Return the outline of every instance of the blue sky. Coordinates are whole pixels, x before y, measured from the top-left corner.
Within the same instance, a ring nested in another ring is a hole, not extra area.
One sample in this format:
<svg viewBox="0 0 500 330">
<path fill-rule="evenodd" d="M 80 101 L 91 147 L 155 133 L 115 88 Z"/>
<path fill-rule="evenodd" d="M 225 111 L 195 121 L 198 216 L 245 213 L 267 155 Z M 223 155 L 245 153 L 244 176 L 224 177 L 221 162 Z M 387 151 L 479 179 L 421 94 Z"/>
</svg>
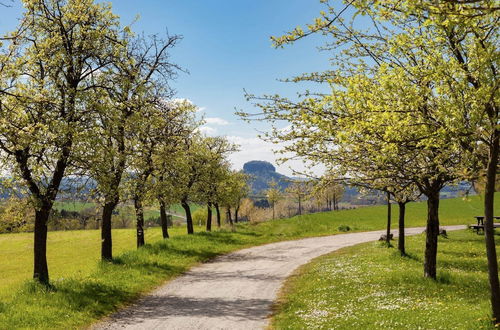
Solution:
<svg viewBox="0 0 500 330">
<path fill-rule="evenodd" d="M 307 38 L 286 49 L 273 49 L 269 39 L 270 35 L 279 35 L 296 26 L 310 22 L 324 8 L 317 0 L 114 0 L 113 11 L 120 16 L 123 24 L 130 24 L 138 14 L 140 19 L 133 26 L 133 31 L 161 35 L 166 33 L 182 35 L 183 39 L 172 52 L 172 60 L 187 70 L 190 74 L 181 74 L 172 85 L 177 91 L 176 97 L 189 99 L 201 108 L 208 121 L 204 129 L 208 134 L 225 135 L 233 141 L 241 144 L 241 151 L 230 158 L 235 168 L 241 168 L 244 162 L 254 159 L 275 161 L 271 146 L 258 140 L 256 129 L 266 129 L 264 124 L 245 124 L 234 114 L 235 108 L 250 111 L 256 111 L 244 98 L 243 89 L 255 94 L 275 94 L 292 95 L 301 88 L 292 84 L 280 82 L 276 80 L 305 72 L 323 70 L 328 67 L 328 54 L 317 52 L 316 47 L 322 44 L 318 37 Z M 0 8 L 0 34 L 14 28 L 21 13 L 17 0 L 12 8 Z M 291 173 L 290 167 L 301 169 L 300 161 L 277 166 L 279 171 L 287 175 Z"/>
</svg>

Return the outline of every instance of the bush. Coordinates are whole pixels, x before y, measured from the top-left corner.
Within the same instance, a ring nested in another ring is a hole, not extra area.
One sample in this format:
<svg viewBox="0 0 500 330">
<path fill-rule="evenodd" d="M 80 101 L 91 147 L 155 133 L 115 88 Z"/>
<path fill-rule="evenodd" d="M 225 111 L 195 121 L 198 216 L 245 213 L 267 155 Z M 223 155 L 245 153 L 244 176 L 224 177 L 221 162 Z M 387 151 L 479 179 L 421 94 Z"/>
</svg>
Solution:
<svg viewBox="0 0 500 330">
<path fill-rule="evenodd" d="M 347 225 L 340 225 L 337 229 L 342 232 L 347 232 L 351 230 L 351 228 Z"/>
<path fill-rule="evenodd" d="M 192 216 L 193 224 L 198 225 L 205 225 L 206 223 L 207 216 L 207 212 L 206 208 L 200 208 L 198 209 L 192 213 Z M 215 219 L 215 212 L 213 212 L 212 219 L 213 217 L 212 221 L 216 220 Z"/>
<path fill-rule="evenodd" d="M 25 232 L 33 230 L 34 226 L 34 210 L 30 204 L 28 199 L 21 199 L 16 197 L 12 197 L 2 203 L 0 210 L 0 233 Z"/>
</svg>

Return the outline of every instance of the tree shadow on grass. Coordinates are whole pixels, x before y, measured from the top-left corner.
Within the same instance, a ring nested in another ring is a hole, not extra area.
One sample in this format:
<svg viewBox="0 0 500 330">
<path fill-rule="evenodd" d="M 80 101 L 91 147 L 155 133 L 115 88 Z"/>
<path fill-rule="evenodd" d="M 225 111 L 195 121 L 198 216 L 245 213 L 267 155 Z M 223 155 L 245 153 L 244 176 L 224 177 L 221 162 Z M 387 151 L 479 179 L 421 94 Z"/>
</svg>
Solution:
<svg viewBox="0 0 500 330">
<path fill-rule="evenodd" d="M 211 233 L 203 232 L 199 232 L 201 233 L 196 233 L 195 236 L 200 236 L 207 240 L 211 242 L 217 243 L 228 244 L 243 244 L 244 242 L 234 237 L 234 233 L 230 232 L 209 232 Z"/>
<path fill-rule="evenodd" d="M 195 257 L 197 260 L 202 261 L 213 258 L 219 255 L 221 253 L 214 251 L 209 251 L 201 249 L 184 248 L 180 248 L 175 246 L 162 247 L 154 246 L 145 246 L 142 248 L 146 250 L 149 254 L 157 256 L 164 256 L 169 258 L 178 257 L 187 257 L 185 258 Z"/>
<path fill-rule="evenodd" d="M 122 268 L 133 269 L 138 270 L 142 272 L 157 273 L 168 274 L 178 274 L 184 272 L 186 269 L 186 267 L 175 266 L 170 264 L 167 259 L 161 260 L 153 260 L 145 258 L 137 257 L 133 255 L 131 256 L 126 255 L 115 258 L 112 263 L 106 264 L 101 264 L 101 271 L 105 272 L 120 271 L 124 271 L 116 268 Z M 114 269 L 108 271 L 105 267 L 112 266 Z"/>
<path fill-rule="evenodd" d="M 95 281 L 78 281 L 68 281 L 58 288 L 58 293 L 65 301 L 64 305 L 68 306 L 75 311 L 84 311 L 89 312 L 92 316 L 97 317 L 103 316 L 117 310 L 118 306 L 122 305 L 123 303 L 130 302 L 137 298 L 139 294 L 124 289 L 114 285 L 110 285 Z"/>
<path fill-rule="evenodd" d="M 418 262 L 422 262 L 422 260 L 417 254 L 413 253 L 406 252 L 404 255 L 401 255 L 401 254 L 399 250 L 394 252 L 394 253 L 403 259 L 410 260 Z"/>
<path fill-rule="evenodd" d="M 458 236 L 460 237 L 453 236 L 448 240 L 440 240 L 440 243 L 442 243 L 446 244 L 446 242 L 450 242 L 451 243 L 455 242 L 468 243 L 474 243 L 478 242 L 478 237 L 481 242 L 484 240 L 483 236 L 480 236 L 474 233 L 474 235 L 468 236 Z"/>
<path fill-rule="evenodd" d="M 484 251 L 479 252 L 461 251 L 444 250 L 439 252 L 443 255 L 447 255 L 452 257 L 461 258 L 473 258 L 471 259 L 484 258 L 485 261 L 486 259 L 486 255 Z"/>
<path fill-rule="evenodd" d="M 255 232 L 248 232 L 236 231 L 237 234 L 240 235 L 256 237 L 262 236 L 263 235 Z"/>
<path fill-rule="evenodd" d="M 484 270 L 487 266 L 486 260 L 479 261 L 476 259 L 454 258 L 450 260 L 442 260 L 442 259 L 438 261 L 438 267 L 444 267 L 442 268 L 452 269 L 469 272 L 469 271 L 478 272 Z"/>
</svg>

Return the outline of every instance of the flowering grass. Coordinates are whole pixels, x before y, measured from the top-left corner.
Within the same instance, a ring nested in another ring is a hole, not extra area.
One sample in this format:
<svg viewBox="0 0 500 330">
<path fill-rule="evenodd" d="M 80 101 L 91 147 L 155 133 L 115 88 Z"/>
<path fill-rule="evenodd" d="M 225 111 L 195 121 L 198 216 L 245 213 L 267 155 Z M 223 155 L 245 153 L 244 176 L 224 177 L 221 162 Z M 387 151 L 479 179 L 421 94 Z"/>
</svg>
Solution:
<svg viewBox="0 0 500 330">
<path fill-rule="evenodd" d="M 290 277 L 281 292 L 281 297 L 274 310 L 272 328 L 277 329 L 486 329 L 493 328 L 490 318 L 489 292 L 484 242 L 484 236 L 476 234 L 468 230 L 448 233 L 448 238 L 439 238 L 438 269 L 438 281 L 423 278 L 423 252 L 425 244 L 425 235 L 409 237 L 407 245 L 409 257 L 401 257 L 395 248 L 387 248 L 379 242 L 372 242 L 343 249 L 328 255 L 322 256 L 303 266 Z"/>
</svg>

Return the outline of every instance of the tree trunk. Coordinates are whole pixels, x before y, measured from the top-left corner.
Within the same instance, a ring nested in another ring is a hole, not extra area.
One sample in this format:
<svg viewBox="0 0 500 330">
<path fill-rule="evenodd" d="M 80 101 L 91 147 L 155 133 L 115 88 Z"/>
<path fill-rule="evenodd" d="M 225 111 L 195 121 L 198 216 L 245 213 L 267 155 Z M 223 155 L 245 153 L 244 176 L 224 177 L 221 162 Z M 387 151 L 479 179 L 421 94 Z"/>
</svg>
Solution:
<svg viewBox="0 0 500 330">
<path fill-rule="evenodd" d="M 207 214 L 206 227 L 206 231 L 209 232 L 211 231 L 212 225 L 212 206 L 210 202 L 208 202 L 207 205 Z"/>
<path fill-rule="evenodd" d="M 165 201 L 161 198 L 159 198 L 160 210 L 160 218 L 161 222 L 162 234 L 164 239 L 168 239 L 169 238 L 168 227 L 168 219 L 166 211 L 166 205 Z"/>
<path fill-rule="evenodd" d="M 137 248 L 141 247 L 141 246 L 145 245 L 144 230 L 144 214 L 142 202 L 141 197 L 140 199 L 137 195 L 134 199 L 134 203 L 136 215 L 137 240 Z"/>
<path fill-rule="evenodd" d="M 103 207 L 102 214 L 101 237 L 101 259 L 104 261 L 110 261 L 113 259 L 112 256 L 112 214 L 118 202 L 114 201 L 107 201 Z"/>
<path fill-rule="evenodd" d="M 498 164 L 500 131 L 494 130 L 489 152 L 484 202 L 484 228 L 486 251 L 488 263 L 488 272 L 490 288 L 490 296 L 493 316 L 495 324 L 500 322 L 500 288 L 498 274 L 498 265 L 494 233 L 494 200 L 496 177 L 496 173 Z"/>
<path fill-rule="evenodd" d="M 301 197 L 299 195 L 298 202 L 298 212 L 300 216 L 302 213 L 301 201 Z"/>
<path fill-rule="evenodd" d="M 235 223 L 238 223 L 239 219 L 238 217 L 239 211 L 239 207 L 240 209 L 239 203 L 235 209 L 235 215 L 234 219 Z"/>
<path fill-rule="evenodd" d="M 404 202 L 398 202 L 399 210 L 399 231 L 398 244 L 398 248 L 402 256 L 406 255 L 405 250 L 405 213 L 406 203 Z"/>
<path fill-rule="evenodd" d="M 34 271 L 33 278 L 39 282 L 48 286 L 49 282 L 49 275 L 48 270 L 46 253 L 47 241 L 47 222 L 49 217 L 50 211 L 50 207 L 48 209 L 44 208 L 35 211 L 34 245 Z"/>
<path fill-rule="evenodd" d="M 232 226 L 233 224 L 231 211 L 230 207 L 227 207 L 226 210 L 226 219 L 227 217 L 226 221 Z"/>
<path fill-rule="evenodd" d="M 273 202 L 272 207 L 272 219 L 275 220 L 275 205 Z"/>
<path fill-rule="evenodd" d="M 217 225 L 219 229 L 221 226 L 221 217 L 220 212 L 219 205 L 218 203 L 214 203 L 215 209 L 216 209 L 216 213 Z"/>
<path fill-rule="evenodd" d="M 390 239 L 391 229 L 391 216 L 392 218 L 391 211 L 390 194 L 391 193 L 387 192 L 387 221 L 386 238 L 386 242 L 389 248 L 390 244 L 391 238 Z"/>
<path fill-rule="evenodd" d="M 436 279 L 436 270 L 437 250 L 438 246 L 439 224 L 439 189 L 434 189 L 427 194 L 428 202 L 427 200 L 428 212 L 426 231 L 426 244 L 424 266 L 424 276 L 429 278 Z"/>
<path fill-rule="evenodd" d="M 187 233 L 189 234 L 193 234 L 194 232 L 192 217 L 190 208 L 189 204 L 186 199 L 183 199 L 181 202 L 181 206 L 184 208 L 186 217 L 187 229 Z"/>
</svg>

